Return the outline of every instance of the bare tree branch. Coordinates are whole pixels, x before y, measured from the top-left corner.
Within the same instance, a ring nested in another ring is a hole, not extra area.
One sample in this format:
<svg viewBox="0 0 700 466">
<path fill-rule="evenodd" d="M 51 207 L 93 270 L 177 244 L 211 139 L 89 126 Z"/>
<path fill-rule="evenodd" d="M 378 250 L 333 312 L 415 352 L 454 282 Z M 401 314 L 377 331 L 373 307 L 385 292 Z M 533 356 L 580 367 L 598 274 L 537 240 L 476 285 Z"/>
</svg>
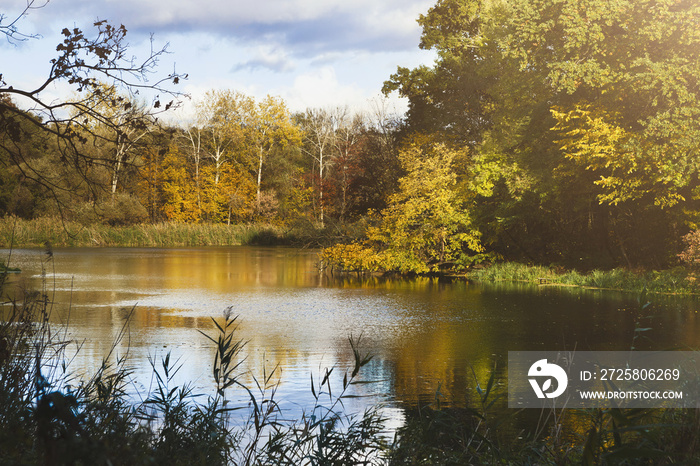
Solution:
<svg viewBox="0 0 700 466">
<path fill-rule="evenodd" d="M 37 88 L 29 89 L 8 83 L 0 73 L 0 148 L 9 154 L 8 160 L 25 176 L 52 191 L 66 189 L 63 184 L 36 167 L 26 142 L 40 134 L 46 142 L 46 150 L 54 152 L 55 163 L 68 167 L 81 176 L 84 183 L 92 190 L 96 188 L 88 173 L 93 165 L 115 166 L 115 158 L 93 150 L 99 145 L 112 144 L 116 147 L 129 147 L 137 141 L 130 141 L 136 134 L 143 135 L 145 128 L 155 122 L 159 114 L 179 105 L 178 99 L 186 95 L 171 89 L 188 76 L 175 72 L 160 77 L 155 73 L 160 59 L 167 53 L 167 44 L 159 49 L 154 47 L 152 36 L 150 54 L 143 60 L 129 54 L 129 45 L 126 40 L 127 29 L 124 25 L 114 26 L 104 19 L 93 22 L 93 34 L 87 34 L 77 27 L 63 29 L 64 40 L 56 47 L 57 57 L 51 60 L 47 78 Z M 18 21 L 32 11 L 47 5 L 48 0 L 38 6 L 34 0 L 28 0 L 27 5 L 21 14 L 11 22 L 3 25 L 4 16 L 0 15 L 0 34 L 4 34 L 9 41 L 36 39 L 40 36 L 24 34 L 18 29 Z M 58 83 L 68 84 L 74 91 L 74 97 L 57 101 L 47 99 L 44 91 Z M 142 91 L 154 96 L 149 104 L 139 105 L 139 112 L 132 112 L 135 102 L 142 100 Z M 107 93 L 108 88 L 117 91 Z"/>
<path fill-rule="evenodd" d="M 7 24 L 3 24 L 8 17 L 4 14 L 0 12 L 0 34 L 4 34 L 8 42 L 12 44 L 25 41 L 29 39 L 39 39 L 41 36 L 37 34 L 27 34 L 23 33 L 18 29 L 17 24 L 22 18 L 28 15 L 31 10 L 42 8 L 48 4 L 50 0 L 45 0 L 37 5 L 35 0 L 27 0 L 26 6 L 20 14 Z"/>
</svg>

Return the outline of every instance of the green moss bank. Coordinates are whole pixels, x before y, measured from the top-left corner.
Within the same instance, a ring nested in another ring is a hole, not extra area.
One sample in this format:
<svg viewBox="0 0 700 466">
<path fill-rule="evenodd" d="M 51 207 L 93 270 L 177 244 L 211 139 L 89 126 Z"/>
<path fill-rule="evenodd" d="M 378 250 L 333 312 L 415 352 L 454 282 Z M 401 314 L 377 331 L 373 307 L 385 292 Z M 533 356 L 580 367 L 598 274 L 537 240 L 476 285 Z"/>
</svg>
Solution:
<svg viewBox="0 0 700 466">
<path fill-rule="evenodd" d="M 470 271 L 466 275 L 469 280 L 485 282 L 505 281 L 518 282 L 526 282 L 546 286 L 575 286 L 592 288 L 639 292 L 645 291 L 655 293 L 678 294 L 695 294 L 700 293 L 700 275 L 688 268 L 680 267 L 666 270 L 634 271 L 619 268 L 610 270 L 594 270 L 584 273 L 553 267 L 525 265 L 520 263 L 504 262 L 491 265 Z"/>
</svg>

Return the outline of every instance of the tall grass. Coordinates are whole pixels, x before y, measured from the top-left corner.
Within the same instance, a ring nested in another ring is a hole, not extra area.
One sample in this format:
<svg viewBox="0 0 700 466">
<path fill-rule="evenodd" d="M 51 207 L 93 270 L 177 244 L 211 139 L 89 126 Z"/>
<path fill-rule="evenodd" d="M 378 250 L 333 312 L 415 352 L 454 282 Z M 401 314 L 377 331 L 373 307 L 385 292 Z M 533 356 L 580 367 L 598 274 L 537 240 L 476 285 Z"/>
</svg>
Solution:
<svg viewBox="0 0 700 466">
<path fill-rule="evenodd" d="M 523 282 L 538 284 L 573 286 L 640 292 L 645 291 L 655 293 L 692 294 L 700 292 L 699 278 L 692 270 L 681 267 L 658 271 L 632 271 L 625 269 L 599 270 L 593 270 L 587 273 L 581 273 L 574 270 L 569 271 L 554 267 L 534 266 L 510 262 L 491 264 L 486 267 L 469 272 L 467 276 L 469 280 L 489 282 L 498 281 Z"/>
<path fill-rule="evenodd" d="M 287 241 L 288 232 L 277 226 L 257 224 L 227 225 L 223 224 L 195 224 L 173 223 L 144 224 L 129 226 L 111 226 L 102 224 L 84 225 L 52 218 L 39 218 L 32 220 L 25 220 L 14 217 L 6 217 L 0 220 L 0 247 L 43 247 L 47 242 L 55 247 L 98 247 L 102 246 L 145 247 L 225 246 L 247 244 L 277 244 Z"/>
</svg>

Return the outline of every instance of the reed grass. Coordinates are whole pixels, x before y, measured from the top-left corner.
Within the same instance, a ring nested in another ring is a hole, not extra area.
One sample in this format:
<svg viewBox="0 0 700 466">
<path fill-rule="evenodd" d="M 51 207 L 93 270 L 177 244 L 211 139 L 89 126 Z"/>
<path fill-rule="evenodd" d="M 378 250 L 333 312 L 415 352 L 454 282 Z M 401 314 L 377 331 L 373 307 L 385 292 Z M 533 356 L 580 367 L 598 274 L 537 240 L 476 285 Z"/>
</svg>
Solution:
<svg viewBox="0 0 700 466">
<path fill-rule="evenodd" d="M 384 421 L 377 407 L 359 414 L 345 413 L 342 400 L 357 396 L 352 389 L 366 382 L 361 379 L 361 371 L 373 358 L 360 350 L 360 339 L 350 338 L 355 363 L 350 373 L 331 366 L 312 378 L 310 390 L 316 402 L 299 419 L 288 419 L 279 407 L 276 395 L 278 384 L 277 369 L 267 370 L 250 385 L 245 382 L 250 374 L 244 371 L 245 345 L 238 337 L 236 319 L 227 308 L 222 319 L 213 319 L 216 335 L 204 334 L 214 345 L 213 376 L 217 391 L 211 394 L 195 393 L 191 385 L 174 385 L 174 377 L 181 367 L 167 355 L 150 361 L 156 386 L 144 393 L 129 396 L 127 389 L 133 384 L 127 358 L 119 358 L 113 363 L 109 354 L 94 375 L 87 379 L 76 379 L 69 373 L 67 332 L 49 325 L 52 306 L 45 285 L 41 291 L 27 293 L 0 309 L 0 340 L 0 464 L 191 465 L 292 465 L 325 464 L 332 465 L 379 464 L 388 443 L 382 431 Z M 249 402 L 236 407 L 229 399 L 231 390 L 243 390 Z M 244 422 L 231 423 L 231 412 L 246 413 Z M 112 348 L 126 335 L 127 321 Z M 48 249 L 44 265 L 51 263 L 53 255 Z M 4 279 L 0 278 L 0 291 L 4 286 Z"/>
<path fill-rule="evenodd" d="M 156 384 L 153 389 L 136 397 L 126 395 L 132 372 L 125 358 L 110 364 L 109 354 L 94 375 L 86 380 L 75 380 L 66 369 L 66 333 L 49 328 L 51 304 L 45 285 L 41 291 L 28 294 L 10 303 L 9 312 L 0 323 L 0 464 L 102 464 L 311 465 L 359 465 L 402 464 L 399 459 L 416 447 L 407 432 L 398 433 L 392 445 L 379 406 L 371 406 L 361 413 L 345 413 L 343 401 L 357 396 L 354 388 L 369 383 L 360 376 L 373 357 L 361 351 L 361 338 L 349 338 L 354 362 L 347 371 L 331 366 L 311 375 L 309 389 L 314 401 L 299 417 L 290 419 L 280 408 L 277 392 L 279 382 L 274 368 L 246 385 L 249 374 L 243 372 L 246 344 L 237 337 L 237 319 L 228 307 L 222 319 L 212 319 L 215 329 L 214 335 L 204 334 L 213 344 L 214 361 L 212 373 L 216 390 L 205 398 L 188 385 L 177 386 L 172 382 L 180 366 L 168 355 L 150 361 Z M 451 443 L 455 448 L 451 458 L 472 458 L 472 443 Z M 236 406 L 229 399 L 232 390 L 243 390 L 249 402 Z M 230 424 L 232 410 L 248 410 L 242 423 Z M 467 424 L 458 431 L 467 441 L 475 431 Z M 47 250 L 44 267 L 49 269 L 53 255 Z M 478 448 L 484 460 L 490 455 L 486 448 Z M 434 445 L 424 445 L 424 452 L 435 451 Z M 126 333 L 126 323 L 115 345 Z M 486 393 L 494 386 L 491 378 Z"/>
<path fill-rule="evenodd" d="M 48 243 L 55 247 L 177 247 L 200 246 L 222 246 L 256 244 L 277 244 L 287 242 L 290 235 L 287 231 L 275 225 L 255 224 L 227 225 L 223 224 L 195 224 L 173 223 L 142 224 L 130 226 L 112 226 L 101 224 L 84 225 L 52 218 L 39 218 L 31 220 L 25 220 L 14 217 L 6 217 L 0 220 L 0 247 L 42 247 Z"/>
</svg>

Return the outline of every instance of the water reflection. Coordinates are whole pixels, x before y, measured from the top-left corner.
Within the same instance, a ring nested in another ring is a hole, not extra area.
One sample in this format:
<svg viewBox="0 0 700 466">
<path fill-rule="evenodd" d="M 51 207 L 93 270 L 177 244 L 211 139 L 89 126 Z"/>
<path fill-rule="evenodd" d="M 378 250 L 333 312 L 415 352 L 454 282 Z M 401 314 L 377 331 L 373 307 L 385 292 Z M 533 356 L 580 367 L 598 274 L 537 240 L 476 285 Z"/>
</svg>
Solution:
<svg viewBox="0 0 700 466">
<path fill-rule="evenodd" d="M 697 300 L 654 296 L 652 305 L 642 311 L 636 295 L 545 286 L 481 285 L 432 278 L 386 279 L 378 277 L 330 276 L 318 272 L 316 251 L 281 248 L 226 247 L 222 248 L 156 249 L 68 249 L 55 251 L 51 262 L 38 250 L 13 251 L 11 264 L 24 271 L 12 279 L 13 286 L 42 287 L 42 266 L 46 272 L 46 285 L 55 300 L 54 321 L 68 323 L 69 336 L 83 344 L 74 366 L 78 372 L 90 373 L 100 364 L 130 316 L 129 332 L 116 346 L 116 354 L 128 354 L 136 375 L 136 383 L 144 387 L 151 383 L 150 362 L 169 352 L 182 363 L 179 381 L 190 381 L 202 389 L 211 390 L 212 344 L 199 332 L 214 333 L 212 318 L 219 318 L 227 306 L 240 316 L 240 337 L 249 340 L 247 364 L 256 377 L 279 364 L 282 383 L 278 397 L 297 407 L 310 400 L 309 374 L 337 364 L 339 371 L 353 364 L 348 336 L 362 334 L 366 349 L 376 355 L 365 376 L 378 382 L 360 389 L 396 403 L 409 405 L 434 398 L 438 386 L 447 399 L 462 404 L 474 399 L 477 381 L 484 385 L 495 370 L 499 390 L 505 394 L 507 351 L 512 350 L 625 350 L 634 345 L 639 349 L 697 348 L 700 331 Z M 653 328 L 634 341 L 636 326 Z"/>
</svg>

